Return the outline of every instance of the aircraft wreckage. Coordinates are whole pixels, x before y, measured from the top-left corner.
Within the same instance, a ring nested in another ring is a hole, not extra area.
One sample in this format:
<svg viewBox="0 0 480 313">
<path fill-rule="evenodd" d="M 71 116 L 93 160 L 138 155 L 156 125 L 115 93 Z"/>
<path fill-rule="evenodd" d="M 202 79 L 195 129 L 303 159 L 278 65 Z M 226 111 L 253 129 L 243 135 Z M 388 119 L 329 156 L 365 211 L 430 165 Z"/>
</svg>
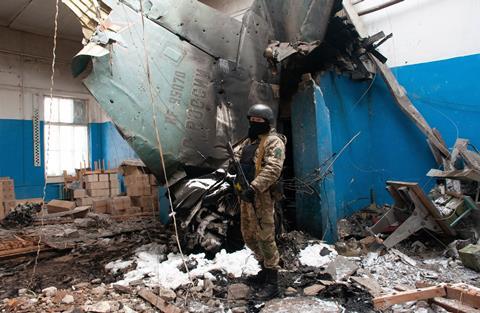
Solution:
<svg viewBox="0 0 480 313">
<path fill-rule="evenodd" d="M 225 240 L 229 227 L 236 223 L 231 207 L 235 205 L 223 173 L 217 172 L 206 177 L 189 180 L 193 173 L 209 173 L 220 167 L 228 158 L 226 147 L 227 141 L 236 142 L 246 134 L 248 125 L 245 119 L 248 108 L 255 103 L 266 103 L 277 114 L 282 103 L 287 102 L 300 80 L 301 74 L 333 67 L 351 74 L 353 78 L 372 78 L 372 67 L 366 57 L 366 50 L 376 54 L 374 43 L 384 37 L 383 33 L 365 41 L 361 40 L 346 19 L 336 15 L 342 3 L 332 0 L 255 0 L 240 21 L 202 3 L 193 0 L 62 0 L 77 16 L 83 28 L 85 46 L 75 57 L 71 65 L 74 76 L 89 71 L 83 83 L 110 117 L 121 134 L 151 171 L 159 178 L 163 178 L 160 148 L 164 158 L 165 169 L 175 201 L 174 205 L 181 218 L 181 225 L 188 235 L 184 238 L 191 248 L 199 245 L 208 251 L 215 251 Z"/>
</svg>

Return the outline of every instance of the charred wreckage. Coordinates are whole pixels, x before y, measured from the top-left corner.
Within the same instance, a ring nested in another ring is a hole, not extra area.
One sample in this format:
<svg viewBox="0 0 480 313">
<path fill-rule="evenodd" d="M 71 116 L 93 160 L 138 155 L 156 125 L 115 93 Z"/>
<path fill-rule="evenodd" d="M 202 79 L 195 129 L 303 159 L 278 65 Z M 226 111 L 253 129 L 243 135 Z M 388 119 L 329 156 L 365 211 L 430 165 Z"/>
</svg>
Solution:
<svg viewBox="0 0 480 313">
<path fill-rule="evenodd" d="M 252 103 L 263 103 L 271 107 L 277 117 L 287 111 L 301 81 L 313 80 L 311 74 L 331 69 L 357 80 L 370 80 L 379 72 L 390 89 L 397 104 L 426 136 L 437 161 L 450 171 L 456 168 L 445 161 L 452 159 L 439 133 L 432 129 L 406 96 L 385 63 L 387 59 L 375 49 L 393 35 L 381 32 L 369 37 L 356 18 L 349 1 L 323 0 L 308 0 L 300 6 L 296 0 L 255 0 L 240 21 L 197 1 L 149 0 L 61 0 L 74 12 L 81 24 L 85 38 L 84 47 L 75 57 L 72 63 L 72 71 L 75 76 L 85 73 L 83 83 L 110 117 L 120 133 L 134 150 L 151 173 L 168 186 L 184 244 L 190 250 L 200 249 L 214 253 L 227 243 L 234 249 L 242 244 L 233 239 L 239 237 L 238 203 L 231 184 L 232 178 L 227 171 L 227 143 L 240 141 L 247 131 L 246 112 Z M 293 177 L 284 177 L 284 185 L 300 194 L 303 187 L 320 194 L 315 186 L 301 186 Z M 401 202 L 391 183 L 389 188 L 399 206 L 405 205 L 406 201 Z M 383 219 L 385 225 L 374 227 L 373 232 L 382 232 L 387 225 L 388 216 Z M 328 170 L 318 173 L 316 181 L 324 179 L 332 172 Z M 329 170 L 339 155 L 333 155 L 325 166 Z M 390 243 L 396 243 L 410 233 L 410 229 Z M 282 225 L 282 207 L 276 212 Z M 445 225 L 435 225 L 448 232 Z M 396 216 L 398 210 L 393 210 L 389 215 Z M 390 1 L 389 6 L 400 1 Z"/>
</svg>

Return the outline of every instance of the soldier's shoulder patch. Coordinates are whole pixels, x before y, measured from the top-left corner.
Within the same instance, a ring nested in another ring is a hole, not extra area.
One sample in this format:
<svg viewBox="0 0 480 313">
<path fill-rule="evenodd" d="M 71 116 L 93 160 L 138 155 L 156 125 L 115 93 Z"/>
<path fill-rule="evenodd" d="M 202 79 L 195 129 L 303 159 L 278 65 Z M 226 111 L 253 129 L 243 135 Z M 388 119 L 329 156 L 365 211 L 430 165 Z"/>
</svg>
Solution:
<svg viewBox="0 0 480 313">
<path fill-rule="evenodd" d="M 282 155 L 283 152 L 281 148 L 277 147 L 276 149 L 275 147 L 274 153 L 274 157 L 278 159 L 279 159 L 283 156 Z"/>
</svg>

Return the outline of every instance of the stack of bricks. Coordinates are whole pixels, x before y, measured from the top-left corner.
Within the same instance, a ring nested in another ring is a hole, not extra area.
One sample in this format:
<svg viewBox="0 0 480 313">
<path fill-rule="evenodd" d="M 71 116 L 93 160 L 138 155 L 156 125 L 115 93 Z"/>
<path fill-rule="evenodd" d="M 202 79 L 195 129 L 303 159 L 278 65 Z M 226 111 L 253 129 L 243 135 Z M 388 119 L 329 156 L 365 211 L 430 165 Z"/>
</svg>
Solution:
<svg viewBox="0 0 480 313">
<path fill-rule="evenodd" d="M 141 172 L 133 172 L 125 175 L 125 184 L 127 191 L 127 195 L 131 197 L 132 206 L 140 208 L 142 212 L 152 212 L 158 209 L 158 184 L 156 179 L 154 175 L 150 174 L 145 174 Z"/>
<path fill-rule="evenodd" d="M 93 211 L 97 213 L 109 213 L 109 202 L 112 197 L 117 197 L 120 193 L 120 187 L 117 173 L 87 173 L 82 175 L 80 181 L 82 188 L 73 190 L 73 196 L 77 205 L 80 206 L 92 206 Z"/>
<path fill-rule="evenodd" d="M 14 181 L 8 177 L 0 177 L 0 219 L 3 219 L 16 204 L 14 186 Z"/>
</svg>

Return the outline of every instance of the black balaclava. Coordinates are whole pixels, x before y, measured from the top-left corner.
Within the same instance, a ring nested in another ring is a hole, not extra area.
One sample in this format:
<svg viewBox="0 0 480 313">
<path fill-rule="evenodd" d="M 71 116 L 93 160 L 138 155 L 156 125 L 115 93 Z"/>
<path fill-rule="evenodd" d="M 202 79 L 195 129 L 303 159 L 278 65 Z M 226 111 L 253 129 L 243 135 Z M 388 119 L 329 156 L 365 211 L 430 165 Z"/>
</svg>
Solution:
<svg viewBox="0 0 480 313">
<path fill-rule="evenodd" d="M 250 121 L 250 125 L 248 133 L 248 137 L 252 140 L 256 140 L 257 139 L 259 135 L 268 133 L 270 130 L 270 125 L 268 121 L 262 122 L 254 122 Z"/>
</svg>

